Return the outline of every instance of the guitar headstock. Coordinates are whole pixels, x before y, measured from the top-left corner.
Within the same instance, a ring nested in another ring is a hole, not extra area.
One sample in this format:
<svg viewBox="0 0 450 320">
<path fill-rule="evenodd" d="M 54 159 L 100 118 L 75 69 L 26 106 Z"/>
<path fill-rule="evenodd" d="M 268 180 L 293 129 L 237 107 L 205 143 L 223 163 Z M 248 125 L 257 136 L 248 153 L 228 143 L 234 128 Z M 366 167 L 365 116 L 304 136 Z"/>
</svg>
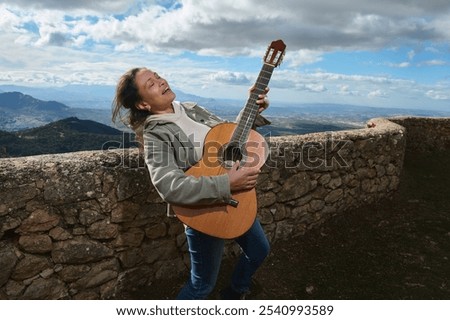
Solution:
<svg viewBox="0 0 450 320">
<path fill-rule="evenodd" d="M 285 50 L 286 46 L 282 40 L 275 40 L 277 41 L 272 41 L 265 54 L 264 59 L 264 63 L 269 64 L 275 67 L 279 66 L 281 63 L 283 59 L 285 52 Z"/>
</svg>

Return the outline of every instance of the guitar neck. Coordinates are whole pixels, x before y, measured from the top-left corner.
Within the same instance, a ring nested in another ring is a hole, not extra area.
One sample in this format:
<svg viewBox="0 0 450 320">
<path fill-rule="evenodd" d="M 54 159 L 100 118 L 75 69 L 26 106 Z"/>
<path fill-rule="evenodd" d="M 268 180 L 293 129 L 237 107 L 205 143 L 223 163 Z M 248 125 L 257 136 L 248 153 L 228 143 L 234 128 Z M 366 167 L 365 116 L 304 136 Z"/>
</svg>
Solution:
<svg viewBox="0 0 450 320">
<path fill-rule="evenodd" d="M 255 84 L 255 89 L 251 93 L 243 110 L 242 115 L 233 134 L 231 141 L 238 143 L 241 145 L 247 141 L 250 131 L 254 124 L 256 117 L 258 113 L 259 106 L 256 102 L 259 95 L 264 93 L 268 85 L 274 69 L 275 67 L 269 64 L 263 64 L 262 68 L 259 74 Z"/>
</svg>

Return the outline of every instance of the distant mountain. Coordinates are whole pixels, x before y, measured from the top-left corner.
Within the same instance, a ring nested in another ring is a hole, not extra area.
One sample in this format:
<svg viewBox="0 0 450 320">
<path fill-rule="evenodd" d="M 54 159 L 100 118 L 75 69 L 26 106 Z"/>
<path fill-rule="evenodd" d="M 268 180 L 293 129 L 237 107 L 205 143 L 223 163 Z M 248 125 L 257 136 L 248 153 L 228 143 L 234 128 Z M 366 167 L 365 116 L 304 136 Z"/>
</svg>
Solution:
<svg viewBox="0 0 450 320">
<path fill-rule="evenodd" d="M 0 129 L 5 130 L 15 130 L 23 128 L 34 127 L 41 125 L 63 118 L 71 116 L 72 112 L 69 107 L 61 103 L 54 101 L 44 101 L 36 99 L 34 97 L 18 92 L 7 92 L 3 93 L 0 93 Z"/>
<path fill-rule="evenodd" d="M 33 87 L 10 85 L 0 85 L 0 92 L 21 92 L 25 94 L 44 101 L 49 100 L 53 100 L 58 101 L 72 108 L 80 108 L 99 109 L 110 110 L 115 92 L 115 85 L 68 85 L 60 87 Z M 176 88 L 172 88 L 175 93 L 176 91 L 177 100 L 184 101 L 195 101 L 207 107 L 211 107 L 218 104 L 215 99 L 202 97 L 186 93 Z"/>
<path fill-rule="evenodd" d="M 127 148 L 135 145 L 134 140 L 130 135 L 121 131 L 97 122 L 89 120 L 81 120 L 75 117 L 71 117 L 66 119 L 61 120 L 36 128 L 13 132 L 0 131 L 0 157 L 12 157 L 71 152 L 87 150 L 98 150 L 112 148 Z"/>
<path fill-rule="evenodd" d="M 115 87 L 108 85 L 70 85 L 59 87 L 33 87 L 10 85 L 0 85 L 0 91 L 7 92 L 17 91 L 34 97 L 41 100 L 55 100 L 75 108 L 95 108 L 93 109 L 101 108 L 105 109 L 110 107 L 114 96 Z"/>
<path fill-rule="evenodd" d="M 82 119 L 89 119 L 110 126 L 112 125 L 111 118 L 111 109 L 79 108 L 72 108 L 62 103 L 55 101 L 48 101 L 40 100 L 27 94 L 19 92 L 5 92 L 0 94 L 0 130 L 9 131 L 14 131 L 38 127 L 52 122 L 70 117 L 76 117 Z"/>
<path fill-rule="evenodd" d="M 114 96 L 115 86 L 109 85 L 69 85 L 61 87 L 32 87 L 9 85 L 0 85 L 0 130 L 11 131 L 19 130 L 41 126 L 51 122 L 74 116 L 81 119 L 90 119 L 108 125 L 113 125 L 111 121 L 111 109 L 112 101 Z M 228 102 L 219 102 L 214 99 L 201 97 L 185 93 L 179 90 L 174 89 L 177 95 L 177 100 L 184 101 L 194 101 L 214 112 L 221 112 L 225 115 L 231 114 L 235 116 L 240 109 Z M 57 101 L 61 108 L 55 107 L 54 111 L 50 111 L 52 104 Z M 37 109 L 32 106 L 38 106 Z"/>
<path fill-rule="evenodd" d="M 7 92 L 0 94 L 0 107 L 4 109 L 13 111 L 22 110 L 30 112 L 34 111 L 43 112 L 65 112 L 70 108 L 63 104 L 55 101 L 44 101 L 38 100 L 28 95 L 18 92 Z"/>
<path fill-rule="evenodd" d="M 92 120 L 108 126 L 117 126 L 111 122 L 111 103 L 114 93 L 114 86 L 101 86 L 71 85 L 55 88 L 37 88 L 0 85 L 0 90 L 13 91 L 0 93 L 0 130 L 9 131 L 14 131 L 43 126 L 52 122 L 71 117 Z M 445 111 L 398 108 L 381 108 L 353 105 L 331 104 L 296 104 L 272 101 L 271 106 L 263 114 L 272 121 L 272 125 L 259 129 L 263 134 L 278 135 L 301 134 L 313 132 L 332 131 L 363 127 L 367 120 L 378 117 L 407 116 L 450 117 L 450 110 Z M 175 89 L 178 101 L 193 101 L 203 106 L 224 119 L 234 121 L 239 112 L 245 104 L 246 100 L 216 99 L 195 96 Z M 123 125 L 117 124 L 118 129 L 124 129 Z"/>
</svg>

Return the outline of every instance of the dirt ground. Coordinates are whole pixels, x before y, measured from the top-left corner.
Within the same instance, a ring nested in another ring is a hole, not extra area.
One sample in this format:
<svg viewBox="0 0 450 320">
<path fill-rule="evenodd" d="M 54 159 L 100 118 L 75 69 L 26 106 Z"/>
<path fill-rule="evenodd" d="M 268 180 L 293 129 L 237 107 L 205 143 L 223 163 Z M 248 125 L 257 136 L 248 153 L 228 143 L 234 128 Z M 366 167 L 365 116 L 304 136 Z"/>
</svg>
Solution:
<svg viewBox="0 0 450 320">
<path fill-rule="evenodd" d="M 399 190 L 393 199 L 340 214 L 316 229 L 301 237 L 273 244 L 271 254 L 255 276 L 254 286 L 248 298 L 264 300 L 281 299 L 315 299 L 319 300 L 358 299 L 450 299 L 450 199 L 450 151 L 441 153 L 417 156 L 409 155 L 405 163 Z M 166 282 L 160 286 L 151 286 L 159 289 L 139 293 L 138 299 L 173 299 L 185 279 L 176 279 L 171 283 Z M 227 282 L 233 262 L 228 260 L 223 263 L 218 284 L 218 288 Z M 216 299 L 218 295 L 215 291 L 210 299 Z"/>
</svg>

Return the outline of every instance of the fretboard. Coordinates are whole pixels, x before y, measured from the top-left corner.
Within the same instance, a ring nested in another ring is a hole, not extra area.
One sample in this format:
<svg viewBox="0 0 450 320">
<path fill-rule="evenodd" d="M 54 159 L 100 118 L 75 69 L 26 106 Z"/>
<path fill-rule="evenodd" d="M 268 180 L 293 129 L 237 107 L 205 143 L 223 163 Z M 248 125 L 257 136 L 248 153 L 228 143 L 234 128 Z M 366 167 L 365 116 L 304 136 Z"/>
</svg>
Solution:
<svg viewBox="0 0 450 320">
<path fill-rule="evenodd" d="M 256 102 L 259 95 L 264 93 L 265 89 L 268 85 L 272 74 L 275 67 L 272 65 L 264 64 L 260 72 L 255 84 L 255 89 L 251 93 L 248 99 L 233 135 L 231 141 L 238 143 L 240 145 L 244 144 L 247 140 L 250 132 L 254 124 L 256 117 L 258 113 L 259 106 Z"/>
</svg>

